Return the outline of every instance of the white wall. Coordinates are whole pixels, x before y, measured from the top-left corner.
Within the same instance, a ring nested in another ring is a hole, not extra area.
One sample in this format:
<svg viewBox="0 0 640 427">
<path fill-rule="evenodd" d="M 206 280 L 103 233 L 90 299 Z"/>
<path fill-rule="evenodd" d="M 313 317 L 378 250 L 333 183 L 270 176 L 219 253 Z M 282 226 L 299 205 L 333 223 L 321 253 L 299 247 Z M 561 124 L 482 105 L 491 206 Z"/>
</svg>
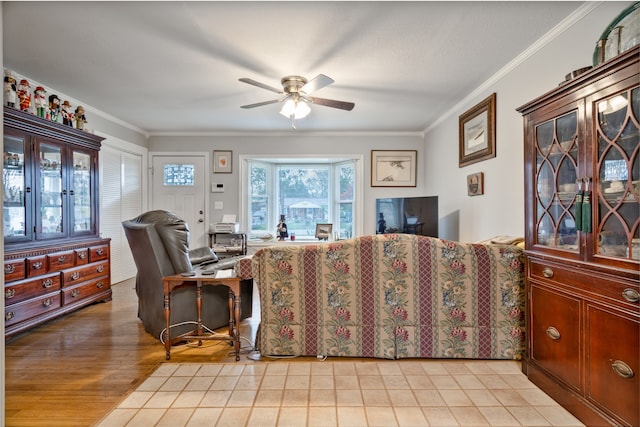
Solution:
<svg viewBox="0 0 640 427">
<path fill-rule="evenodd" d="M 631 3 L 627 2 L 587 3 L 549 36 L 540 41 L 508 66 L 506 70 L 482 86 L 425 135 L 424 163 L 426 163 L 425 192 L 439 195 L 440 225 L 440 236 L 448 239 L 474 242 L 498 235 L 524 236 L 524 137 L 522 116 L 516 111 L 518 107 L 558 86 L 569 72 L 592 64 L 592 56 L 597 40 L 611 21 Z M 493 92 L 497 93 L 496 108 L 496 158 L 473 164 L 462 168 L 458 168 L 458 117 Z M 484 172 L 485 184 L 485 195 L 471 197 L 467 195 L 466 176 L 478 172 Z"/>
<path fill-rule="evenodd" d="M 152 136 L 149 141 L 149 152 L 174 150 L 179 147 L 184 151 L 221 150 L 233 150 L 232 174 L 209 174 L 210 182 L 224 183 L 225 193 L 210 193 L 209 222 L 218 222 L 223 214 L 235 214 L 239 216 L 240 196 L 238 159 L 239 155 L 294 155 L 299 154 L 320 156 L 330 154 L 360 154 L 364 155 L 364 227 L 364 234 L 375 234 L 375 199 L 379 197 L 395 196 L 399 197 L 429 195 L 424 189 L 424 165 L 421 161 L 424 143 L 422 134 L 358 134 L 312 135 L 293 131 L 277 135 L 213 136 Z M 416 188 L 370 188 L 370 150 L 395 150 L 418 150 L 417 183 Z M 223 201 L 224 210 L 214 210 L 215 201 Z"/>
</svg>

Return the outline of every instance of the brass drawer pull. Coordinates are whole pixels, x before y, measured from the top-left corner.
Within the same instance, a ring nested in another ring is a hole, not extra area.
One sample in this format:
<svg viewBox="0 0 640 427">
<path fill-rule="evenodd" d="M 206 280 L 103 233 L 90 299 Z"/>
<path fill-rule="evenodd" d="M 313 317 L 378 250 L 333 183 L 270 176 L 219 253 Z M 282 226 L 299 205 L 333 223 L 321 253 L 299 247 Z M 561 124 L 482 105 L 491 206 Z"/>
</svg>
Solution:
<svg viewBox="0 0 640 427">
<path fill-rule="evenodd" d="M 637 290 L 629 288 L 627 288 L 622 292 L 622 296 L 626 301 L 634 303 L 640 301 L 640 294 Z"/>
<path fill-rule="evenodd" d="M 71 275 L 71 279 L 74 280 L 76 280 L 80 278 L 81 277 L 80 273 L 76 271 L 77 272 L 75 272 Z"/>
<path fill-rule="evenodd" d="M 5 313 L 5 321 L 7 321 L 11 320 L 15 317 L 15 313 L 11 311 Z"/>
<path fill-rule="evenodd" d="M 78 254 L 78 258 L 81 259 L 85 259 L 87 255 L 86 252 L 79 252 Z"/>
<path fill-rule="evenodd" d="M 65 262 L 66 258 L 66 255 L 62 255 L 58 257 L 58 262 L 61 263 Z"/>
<path fill-rule="evenodd" d="M 53 279 L 50 278 L 48 279 L 43 280 L 42 284 L 43 288 L 49 288 L 53 286 Z"/>
<path fill-rule="evenodd" d="M 96 254 L 98 255 L 102 255 L 104 254 L 104 250 L 101 248 L 100 248 L 96 250 Z"/>
<path fill-rule="evenodd" d="M 96 287 L 99 289 L 101 289 L 105 286 L 104 285 L 103 281 L 100 281 L 96 283 Z"/>
<path fill-rule="evenodd" d="M 6 265 L 4 269 L 5 270 L 5 274 L 9 274 L 14 272 L 15 270 L 15 266 L 11 264 L 7 265 Z"/>
<path fill-rule="evenodd" d="M 104 265 L 99 265 L 97 268 L 97 272 L 102 273 L 104 270 Z"/>
<path fill-rule="evenodd" d="M 611 363 L 612 370 L 619 376 L 626 379 L 632 378 L 634 375 L 633 369 L 629 365 L 624 362 L 620 360 L 616 360 Z"/>
<path fill-rule="evenodd" d="M 78 297 L 76 296 L 80 295 L 80 291 L 78 290 L 73 290 L 71 293 L 71 297 Z"/>
<path fill-rule="evenodd" d="M 53 302 L 51 298 L 47 299 L 43 301 L 43 305 L 44 307 L 48 307 L 52 305 Z"/>
<path fill-rule="evenodd" d="M 42 268 L 43 267 L 43 263 L 41 262 L 36 262 L 32 265 L 32 269 L 37 270 Z"/>
<path fill-rule="evenodd" d="M 552 278 L 554 274 L 553 270 L 551 268 L 547 267 L 543 269 L 542 273 L 545 278 Z"/>
<path fill-rule="evenodd" d="M 15 289 L 7 289 L 5 292 L 5 299 L 10 299 L 14 297 L 15 295 Z"/>
<path fill-rule="evenodd" d="M 554 327 L 551 326 L 547 328 L 546 332 L 547 336 L 553 340 L 559 340 L 560 338 L 560 332 Z"/>
</svg>

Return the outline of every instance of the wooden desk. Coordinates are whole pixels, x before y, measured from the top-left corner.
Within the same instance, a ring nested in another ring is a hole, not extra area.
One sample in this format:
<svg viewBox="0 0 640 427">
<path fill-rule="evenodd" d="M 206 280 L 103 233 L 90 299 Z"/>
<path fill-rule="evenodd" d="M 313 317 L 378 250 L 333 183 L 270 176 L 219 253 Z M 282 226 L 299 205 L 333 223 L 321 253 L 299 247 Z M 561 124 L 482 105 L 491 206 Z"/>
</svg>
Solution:
<svg viewBox="0 0 640 427">
<path fill-rule="evenodd" d="M 216 278 L 212 275 L 203 275 L 198 272 L 195 276 L 184 276 L 180 274 L 169 276 L 163 278 L 164 288 L 164 313 L 166 324 L 166 328 L 164 336 L 164 342 L 166 353 L 166 360 L 170 359 L 171 340 L 170 327 L 170 315 L 171 307 L 170 302 L 171 292 L 177 288 L 187 286 L 196 286 L 196 297 L 195 301 L 197 313 L 197 330 L 183 334 L 175 338 L 188 339 L 197 339 L 200 346 L 203 340 L 229 340 L 235 347 L 236 362 L 239 360 L 240 346 L 240 340 L 239 323 L 241 315 L 241 296 L 240 285 L 241 279 L 237 277 L 227 278 Z M 220 285 L 229 287 L 229 306 L 230 314 L 228 335 L 214 334 L 203 334 L 201 314 L 202 310 L 202 287 L 207 285 L 214 286 Z"/>
</svg>

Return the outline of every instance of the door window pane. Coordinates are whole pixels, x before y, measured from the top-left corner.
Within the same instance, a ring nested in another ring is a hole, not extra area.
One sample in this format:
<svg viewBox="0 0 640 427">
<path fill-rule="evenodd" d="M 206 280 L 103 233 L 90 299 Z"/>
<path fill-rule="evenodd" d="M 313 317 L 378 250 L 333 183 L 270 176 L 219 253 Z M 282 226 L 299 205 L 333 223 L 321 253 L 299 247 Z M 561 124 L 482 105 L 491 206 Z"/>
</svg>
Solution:
<svg viewBox="0 0 640 427">
<path fill-rule="evenodd" d="M 164 164 L 164 171 L 163 186 L 195 186 L 195 164 Z"/>
</svg>

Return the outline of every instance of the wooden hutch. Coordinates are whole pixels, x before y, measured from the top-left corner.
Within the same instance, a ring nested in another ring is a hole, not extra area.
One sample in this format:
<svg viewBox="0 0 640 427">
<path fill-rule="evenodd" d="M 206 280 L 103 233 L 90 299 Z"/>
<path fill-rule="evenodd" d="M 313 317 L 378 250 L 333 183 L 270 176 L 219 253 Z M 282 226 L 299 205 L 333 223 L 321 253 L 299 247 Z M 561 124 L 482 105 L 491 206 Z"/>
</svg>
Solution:
<svg viewBox="0 0 640 427">
<path fill-rule="evenodd" d="M 5 306 L 4 313 L 6 339 L 49 320 L 97 301 L 111 300 L 110 273 L 110 239 L 101 238 L 99 232 L 99 189 L 98 154 L 103 138 L 5 106 L 4 111 L 4 152 L 3 175 L 4 275 Z"/>
<path fill-rule="evenodd" d="M 524 115 L 525 150 L 525 227 L 527 267 L 527 348 L 522 370 L 532 381 L 587 425 L 640 426 L 640 111 L 640 49 L 636 46 L 517 109 Z"/>
</svg>

